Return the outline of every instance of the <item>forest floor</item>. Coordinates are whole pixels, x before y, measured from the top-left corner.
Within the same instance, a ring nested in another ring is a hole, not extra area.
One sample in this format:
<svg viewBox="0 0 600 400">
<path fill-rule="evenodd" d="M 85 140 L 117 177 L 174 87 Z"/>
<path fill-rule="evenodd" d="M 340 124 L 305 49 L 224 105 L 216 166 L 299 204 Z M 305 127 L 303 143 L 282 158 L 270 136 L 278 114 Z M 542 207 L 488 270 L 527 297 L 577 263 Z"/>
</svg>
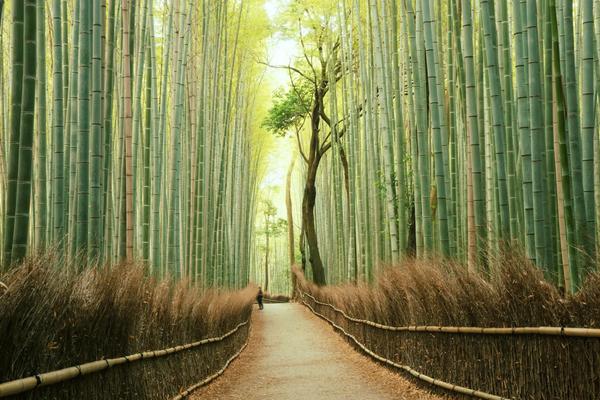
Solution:
<svg viewBox="0 0 600 400">
<path fill-rule="evenodd" d="M 334 331 L 332 327 L 312 314 L 304 306 L 297 304 L 266 304 L 263 312 L 255 309 L 248 346 L 222 376 L 209 385 L 193 393 L 191 399 L 247 400 L 264 399 L 321 399 L 326 400 L 341 399 L 381 400 L 396 399 L 440 400 L 450 398 L 433 394 L 357 352 Z"/>
</svg>

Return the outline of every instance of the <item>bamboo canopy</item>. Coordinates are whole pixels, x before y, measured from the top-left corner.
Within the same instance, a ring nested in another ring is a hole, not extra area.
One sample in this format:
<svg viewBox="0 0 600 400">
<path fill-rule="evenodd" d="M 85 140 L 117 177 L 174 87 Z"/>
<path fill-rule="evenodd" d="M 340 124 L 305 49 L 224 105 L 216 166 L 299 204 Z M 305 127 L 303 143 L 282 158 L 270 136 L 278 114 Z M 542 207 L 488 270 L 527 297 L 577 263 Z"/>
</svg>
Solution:
<svg viewBox="0 0 600 400">
<path fill-rule="evenodd" d="M 331 151 L 319 153 L 315 207 L 318 247 L 300 237 L 303 267 L 313 275 L 311 259 L 317 252 L 326 268 L 325 283 L 372 281 L 382 265 L 395 263 L 407 256 L 443 256 L 464 263 L 470 271 L 490 274 L 491 260 L 507 248 L 524 252 L 526 258 L 544 271 L 546 279 L 570 293 L 577 291 L 598 262 L 598 218 L 600 115 L 598 104 L 598 55 L 594 44 L 600 30 L 599 8 L 594 1 L 543 0 L 519 1 L 460 0 L 434 1 L 343 0 L 315 6 L 286 29 L 300 31 L 294 37 L 303 42 L 301 58 L 289 73 L 295 89 L 316 79 L 301 69 L 323 68 L 327 93 L 322 99 L 308 104 L 323 103 L 318 120 L 305 113 L 306 120 L 323 127 L 324 136 L 331 139 Z M 298 154 L 310 147 L 308 126 L 300 134 Z M 304 202 L 305 177 L 296 181 L 297 204 Z M 311 165 L 299 162 L 298 173 L 311 173 Z M 274 116 L 283 109 L 272 107 Z"/>
<path fill-rule="evenodd" d="M 252 59 L 263 52 L 266 29 L 255 29 L 258 20 L 266 28 L 266 15 L 254 7 L 254 1 L 224 2 L 176 0 L 163 2 L 153 0 L 93 1 L 53 0 L 49 2 L 2 2 L 2 19 L 0 23 L 0 98 L 8 100 L 0 105 L 0 193 L 5 197 L 0 208 L 3 272 L 25 257 L 50 248 L 84 260 L 91 265 L 113 263 L 123 260 L 144 260 L 156 277 L 172 276 L 190 279 L 194 284 L 241 288 L 248 283 L 258 182 L 262 172 L 261 133 L 255 120 L 261 119 L 262 69 Z"/>
</svg>

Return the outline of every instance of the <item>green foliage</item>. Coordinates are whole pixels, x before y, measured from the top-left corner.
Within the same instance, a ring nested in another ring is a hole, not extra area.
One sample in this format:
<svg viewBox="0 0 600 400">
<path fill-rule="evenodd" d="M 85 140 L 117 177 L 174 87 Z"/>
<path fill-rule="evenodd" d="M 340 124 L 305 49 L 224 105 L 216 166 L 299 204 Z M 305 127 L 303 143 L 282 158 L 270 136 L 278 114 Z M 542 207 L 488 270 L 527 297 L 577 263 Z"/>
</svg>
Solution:
<svg viewBox="0 0 600 400">
<path fill-rule="evenodd" d="M 296 86 L 285 92 L 281 89 L 274 93 L 273 100 L 273 105 L 269 111 L 261 126 L 273 134 L 279 136 L 285 136 L 290 129 L 299 130 L 303 125 L 306 118 L 310 112 L 311 104 L 311 87 L 307 81 L 301 84 Z"/>
<path fill-rule="evenodd" d="M 260 231 L 261 234 L 272 237 L 277 237 L 287 232 L 287 220 L 280 218 L 275 218 L 277 213 L 277 208 L 273 205 L 272 201 L 268 199 L 264 199 L 262 202 L 262 211 L 264 219 L 264 229 Z"/>
</svg>

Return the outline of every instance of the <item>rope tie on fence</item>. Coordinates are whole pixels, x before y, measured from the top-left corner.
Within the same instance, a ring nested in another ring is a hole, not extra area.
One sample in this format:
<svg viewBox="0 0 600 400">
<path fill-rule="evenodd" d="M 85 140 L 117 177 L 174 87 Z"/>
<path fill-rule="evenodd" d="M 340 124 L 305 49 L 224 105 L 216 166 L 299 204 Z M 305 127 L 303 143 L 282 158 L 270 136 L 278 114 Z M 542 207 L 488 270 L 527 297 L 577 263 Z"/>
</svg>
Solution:
<svg viewBox="0 0 600 400">
<path fill-rule="evenodd" d="M 368 348 L 354 336 L 346 331 L 346 330 L 324 315 L 319 313 L 309 304 L 306 301 L 302 300 L 303 304 L 307 306 L 311 311 L 313 313 L 326 321 L 350 339 L 366 353 L 377 360 L 394 367 L 406 371 L 416 378 L 447 390 L 469 395 L 487 400 L 510 400 L 510 399 L 496 395 L 449 383 L 430 377 L 415 370 L 409 366 L 400 364 L 386 358 L 374 352 Z M 303 298 L 305 293 L 301 292 Z M 308 297 L 312 297 L 310 294 Z"/>
<path fill-rule="evenodd" d="M 181 345 L 161 350 L 148 351 L 120 357 L 116 358 L 99 360 L 36 375 L 11 381 L 0 383 L 0 398 L 19 394 L 30 391 L 38 387 L 44 386 L 48 386 L 70 380 L 80 376 L 99 372 L 124 363 L 132 363 L 139 360 L 157 358 L 176 353 L 210 343 L 221 341 L 234 334 L 243 326 L 247 325 L 250 320 L 249 319 L 240 323 L 233 329 L 219 337 L 208 338 L 185 345 Z"/>
</svg>

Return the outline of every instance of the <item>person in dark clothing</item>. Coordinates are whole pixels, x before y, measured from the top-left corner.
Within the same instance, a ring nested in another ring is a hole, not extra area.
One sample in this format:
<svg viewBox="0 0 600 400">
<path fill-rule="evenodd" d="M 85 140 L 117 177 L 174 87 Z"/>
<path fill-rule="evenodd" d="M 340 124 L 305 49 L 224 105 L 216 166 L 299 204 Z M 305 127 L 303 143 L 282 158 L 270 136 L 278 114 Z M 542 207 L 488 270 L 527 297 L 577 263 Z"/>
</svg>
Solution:
<svg viewBox="0 0 600 400">
<path fill-rule="evenodd" d="M 263 305 L 263 292 L 261 287 L 258 288 L 258 293 L 256 298 L 259 306 L 260 311 L 261 310 L 264 308 Z"/>
</svg>

